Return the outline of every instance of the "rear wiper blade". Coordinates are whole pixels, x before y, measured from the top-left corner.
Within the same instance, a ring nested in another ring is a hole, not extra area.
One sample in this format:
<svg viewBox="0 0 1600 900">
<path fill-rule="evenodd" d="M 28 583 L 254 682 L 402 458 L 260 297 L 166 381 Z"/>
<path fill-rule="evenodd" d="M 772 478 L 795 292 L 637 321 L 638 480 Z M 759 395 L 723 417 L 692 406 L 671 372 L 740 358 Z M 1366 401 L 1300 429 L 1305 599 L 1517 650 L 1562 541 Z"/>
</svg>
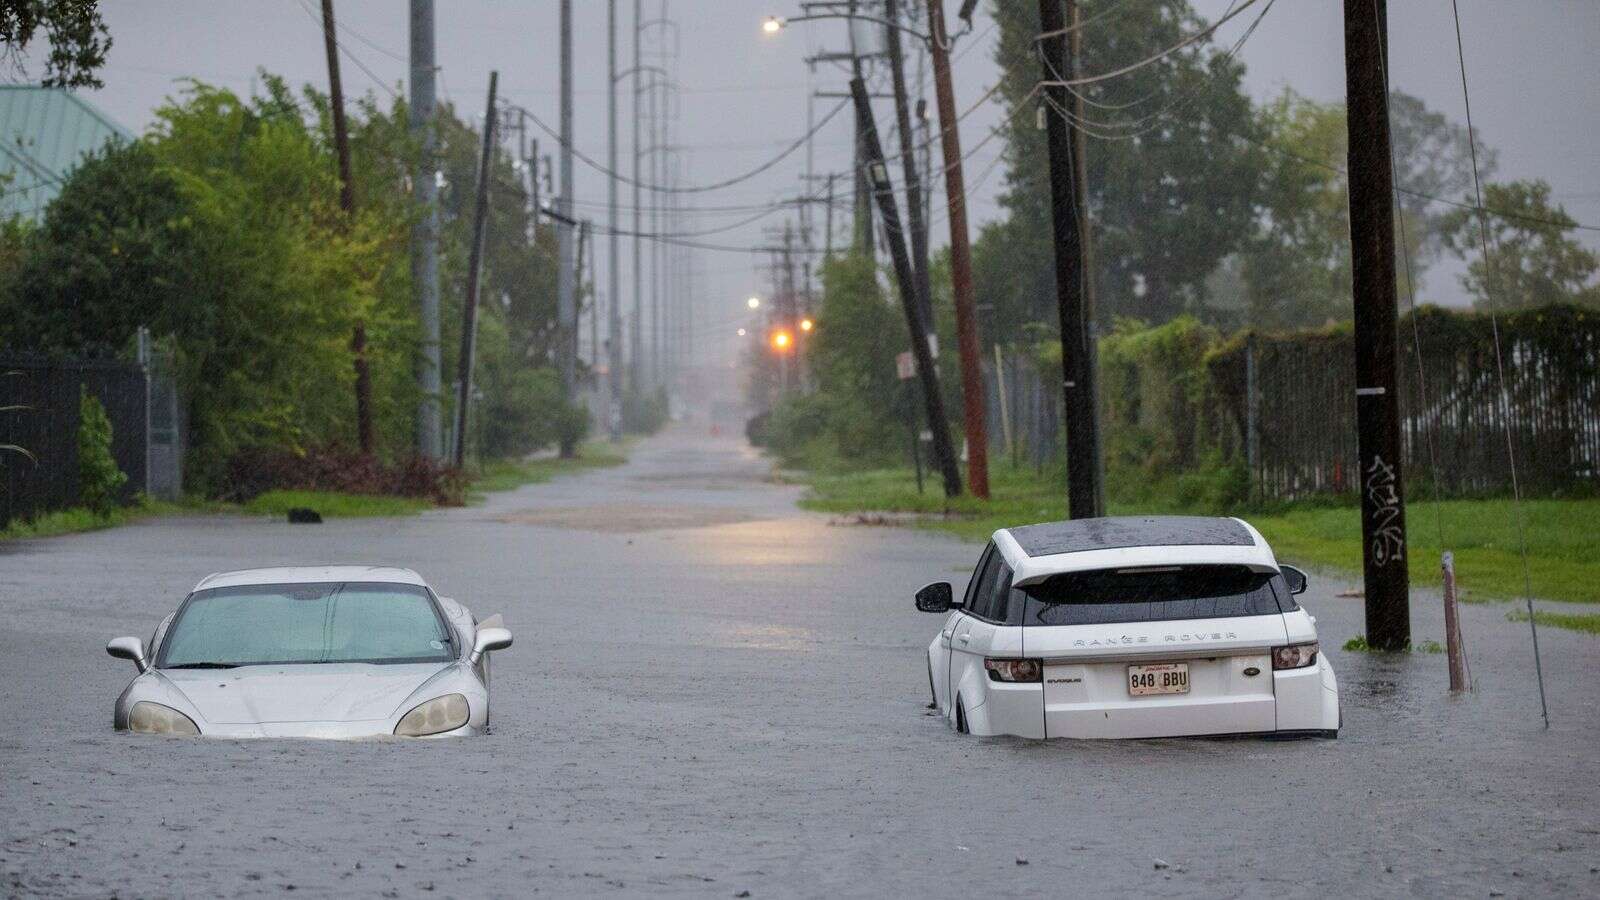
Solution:
<svg viewBox="0 0 1600 900">
<path fill-rule="evenodd" d="M 240 664 L 217 662 L 194 662 L 167 666 L 163 668 L 172 669 L 226 669 L 237 668 Z"/>
</svg>

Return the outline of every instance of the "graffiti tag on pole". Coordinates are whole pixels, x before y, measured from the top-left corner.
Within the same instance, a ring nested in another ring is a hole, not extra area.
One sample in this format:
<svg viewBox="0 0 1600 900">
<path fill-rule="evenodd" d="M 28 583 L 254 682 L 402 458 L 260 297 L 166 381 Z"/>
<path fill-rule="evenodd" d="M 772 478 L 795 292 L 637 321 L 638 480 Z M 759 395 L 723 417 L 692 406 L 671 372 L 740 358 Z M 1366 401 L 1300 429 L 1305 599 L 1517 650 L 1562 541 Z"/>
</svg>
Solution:
<svg viewBox="0 0 1600 900">
<path fill-rule="evenodd" d="M 1399 521 L 1402 513 L 1400 498 L 1396 489 L 1395 469 L 1384 462 L 1380 456 L 1374 456 L 1372 464 L 1367 470 L 1364 488 L 1372 507 L 1372 553 L 1375 563 L 1380 566 L 1386 565 L 1392 560 L 1403 560 L 1405 548 L 1403 534 Z"/>
</svg>

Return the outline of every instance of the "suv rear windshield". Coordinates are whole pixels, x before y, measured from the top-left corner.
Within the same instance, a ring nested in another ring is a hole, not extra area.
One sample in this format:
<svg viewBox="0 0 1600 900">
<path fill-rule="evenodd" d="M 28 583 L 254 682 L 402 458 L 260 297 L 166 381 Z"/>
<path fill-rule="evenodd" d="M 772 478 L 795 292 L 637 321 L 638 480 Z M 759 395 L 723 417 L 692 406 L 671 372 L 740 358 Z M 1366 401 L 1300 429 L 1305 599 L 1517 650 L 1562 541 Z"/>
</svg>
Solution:
<svg viewBox="0 0 1600 900">
<path fill-rule="evenodd" d="M 1131 622 L 1148 622 L 1277 614 L 1296 609 L 1280 574 L 1254 571 L 1246 567 L 1215 565 L 1101 570 L 1057 574 L 1039 583 L 1016 588 L 1027 595 L 1024 624 L 1034 626 L 1063 626 Z"/>
</svg>

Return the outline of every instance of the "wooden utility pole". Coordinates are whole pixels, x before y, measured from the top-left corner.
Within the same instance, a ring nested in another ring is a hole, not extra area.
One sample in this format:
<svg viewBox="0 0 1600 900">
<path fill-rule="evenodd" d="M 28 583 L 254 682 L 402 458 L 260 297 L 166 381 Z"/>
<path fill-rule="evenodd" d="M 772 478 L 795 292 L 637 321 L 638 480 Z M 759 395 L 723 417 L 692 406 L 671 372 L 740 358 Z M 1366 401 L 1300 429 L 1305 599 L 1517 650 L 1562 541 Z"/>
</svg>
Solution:
<svg viewBox="0 0 1600 900">
<path fill-rule="evenodd" d="M 460 352 L 458 362 L 458 391 L 452 463 L 459 470 L 464 464 L 475 349 L 476 321 L 487 217 L 497 114 L 496 103 L 498 72 L 491 71 L 490 76 L 474 213 L 472 243 L 470 249 L 467 292 L 463 305 L 463 320 Z"/>
<path fill-rule="evenodd" d="M 348 225 L 354 213 L 354 200 L 347 123 L 344 111 L 333 0 L 322 0 L 322 17 L 330 87 L 330 102 L 340 183 L 340 205 Z M 366 355 L 366 334 L 364 322 L 358 319 L 354 326 L 351 342 L 356 380 L 356 405 L 358 445 L 362 454 L 371 454 L 374 449 L 370 373 Z"/>
<path fill-rule="evenodd" d="M 949 40 L 941 0 L 928 0 L 931 54 L 937 104 L 940 119 L 950 235 L 950 253 L 954 304 L 961 372 L 964 420 L 968 459 L 968 480 L 973 496 L 989 499 L 986 406 L 980 363 L 981 344 L 976 321 L 971 252 L 969 240 L 962 156 L 949 59 Z M 997 378 L 1003 377 L 997 368 Z"/>
<path fill-rule="evenodd" d="M 1071 79 L 1074 67 L 1067 52 L 1066 21 L 1061 0 L 1040 0 L 1041 54 L 1044 64 L 1046 112 L 1055 249 L 1055 275 L 1062 354 L 1064 403 L 1067 442 L 1069 516 L 1074 519 L 1103 516 L 1100 476 L 1096 379 L 1091 348 L 1090 322 L 1084 296 L 1085 273 L 1076 156 L 1065 112 L 1070 106 L 1069 92 L 1063 82 Z"/>
<path fill-rule="evenodd" d="M 898 0 L 884 0 L 884 17 L 889 24 L 884 25 L 886 51 L 890 70 L 904 179 L 904 189 L 907 199 L 907 223 L 910 229 L 910 251 L 916 286 L 925 324 L 934 329 L 928 258 L 928 233 L 924 223 L 921 176 L 918 170 L 918 161 L 905 73 L 904 57 L 898 24 Z"/>
<path fill-rule="evenodd" d="M 935 456 L 943 476 L 946 497 L 958 497 L 963 489 L 931 351 L 927 338 L 928 328 L 922 320 L 922 312 L 916 300 L 914 277 L 892 185 L 889 176 L 865 84 L 861 78 L 854 78 L 850 86 L 862 128 L 862 147 L 865 152 L 864 169 L 877 200 L 907 322 L 912 354 L 915 359 Z"/>
<path fill-rule="evenodd" d="M 1359 484 L 1361 496 L 1366 628 L 1368 644 L 1381 650 L 1400 651 L 1409 645 L 1409 583 L 1396 370 L 1397 346 L 1397 312 L 1393 176 L 1386 82 L 1387 58 L 1386 0 L 1344 0 L 1348 141 L 1348 184 L 1353 285 Z"/>
</svg>

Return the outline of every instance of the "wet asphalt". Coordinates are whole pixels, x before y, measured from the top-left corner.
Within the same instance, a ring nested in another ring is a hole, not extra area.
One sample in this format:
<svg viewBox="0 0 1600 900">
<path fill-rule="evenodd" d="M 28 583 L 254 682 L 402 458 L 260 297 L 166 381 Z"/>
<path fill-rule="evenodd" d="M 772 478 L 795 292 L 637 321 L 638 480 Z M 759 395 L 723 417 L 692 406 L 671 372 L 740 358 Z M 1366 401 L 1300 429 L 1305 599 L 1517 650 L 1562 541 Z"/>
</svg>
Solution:
<svg viewBox="0 0 1600 900">
<path fill-rule="evenodd" d="M 1343 683 L 1346 727 L 1339 741 L 1185 740 L 1054 742 L 960 737 L 928 714 L 924 649 L 938 621 L 913 610 L 910 593 L 928 580 L 964 581 L 979 547 L 924 531 L 840 525 L 795 507 L 800 489 L 770 483 L 770 464 L 739 442 L 680 429 L 638 445 L 629 464 L 496 495 L 480 506 L 390 520 L 343 520 L 312 527 L 230 516 L 158 519 L 109 531 L 0 546 L 0 895 L 20 896 L 302 895 L 377 896 L 637 895 L 748 896 L 1562 896 L 1600 896 L 1600 640 L 1568 632 L 1541 632 L 1553 727 L 1541 729 L 1526 625 L 1506 622 L 1504 605 L 1469 605 L 1463 617 L 1477 693 L 1450 698 L 1442 655 L 1375 657 L 1338 649 L 1362 628 L 1360 600 L 1336 595 L 1350 586 L 1319 578 L 1305 598 Z M 451 742 L 232 742 L 132 737 L 111 732 L 111 703 L 134 671 L 102 650 L 111 636 L 145 636 L 205 573 L 257 565 L 339 562 L 406 564 L 482 615 L 504 612 L 517 644 L 494 660 L 493 735 Z M 1418 597 L 1413 628 L 1419 641 L 1443 634 L 1437 599 Z"/>
</svg>

